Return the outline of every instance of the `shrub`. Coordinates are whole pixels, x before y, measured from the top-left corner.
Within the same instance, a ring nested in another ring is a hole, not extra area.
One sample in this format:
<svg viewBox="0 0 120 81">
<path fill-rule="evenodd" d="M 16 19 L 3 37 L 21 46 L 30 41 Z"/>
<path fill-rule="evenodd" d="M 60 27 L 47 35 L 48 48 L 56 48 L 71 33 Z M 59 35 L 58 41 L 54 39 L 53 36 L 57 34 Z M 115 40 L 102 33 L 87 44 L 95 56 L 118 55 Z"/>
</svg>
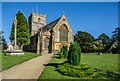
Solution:
<svg viewBox="0 0 120 81">
<path fill-rule="evenodd" d="M 93 69 L 88 65 L 87 64 L 81 64 L 81 65 L 72 65 L 73 64 L 65 63 L 65 64 L 61 65 L 58 66 L 57 71 L 59 71 L 60 73 L 64 75 L 72 76 L 72 77 L 85 77 L 85 76 L 91 76 L 94 72 L 93 72 Z M 89 66 L 89 68 L 86 68 L 87 67 Z M 84 66 L 84 67 L 83 67 Z M 86 69 L 85 69 L 86 68 Z"/>
<path fill-rule="evenodd" d="M 64 57 L 63 53 L 61 53 L 60 58 L 60 59 L 64 59 Z"/>
<path fill-rule="evenodd" d="M 75 65 L 79 65 L 80 64 L 81 56 L 81 50 L 78 43 L 74 42 L 76 43 L 72 43 L 71 42 L 70 47 L 68 54 L 68 58 L 66 59 L 68 59 L 68 63 Z"/>
<path fill-rule="evenodd" d="M 63 53 L 63 46 L 60 50 L 61 53 Z"/>
<path fill-rule="evenodd" d="M 66 59 L 68 55 L 68 46 L 63 46 L 63 54 Z"/>
<path fill-rule="evenodd" d="M 62 52 L 61 57 L 62 58 L 67 58 L 68 54 L 68 46 L 63 46 L 61 49 L 61 54 Z"/>
<path fill-rule="evenodd" d="M 68 75 L 74 77 L 76 77 L 76 70 L 74 69 L 69 68 Z"/>
<path fill-rule="evenodd" d="M 120 73 L 112 71 L 113 70 L 100 70 L 96 68 L 94 69 L 95 71 L 93 72 L 95 72 L 92 76 L 93 79 L 97 79 L 95 78 L 99 79 L 102 78 L 107 79 L 107 78 L 111 79 L 115 79 L 115 80 L 116 81 L 118 81 L 116 79 L 119 79 L 120 79 Z"/>
</svg>

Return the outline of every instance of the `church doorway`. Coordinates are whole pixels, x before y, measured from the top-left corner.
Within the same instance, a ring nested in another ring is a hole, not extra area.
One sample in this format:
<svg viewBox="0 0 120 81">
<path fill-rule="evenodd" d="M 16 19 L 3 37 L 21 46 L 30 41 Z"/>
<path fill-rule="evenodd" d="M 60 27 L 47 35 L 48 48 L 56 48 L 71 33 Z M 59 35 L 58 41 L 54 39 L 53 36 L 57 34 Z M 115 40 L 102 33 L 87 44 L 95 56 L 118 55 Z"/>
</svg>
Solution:
<svg viewBox="0 0 120 81">
<path fill-rule="evenodd" d="M 50 39 L 48 37 L 44 39 L 44 53 L 49 53 L 50 47 Z"/>
</svg>

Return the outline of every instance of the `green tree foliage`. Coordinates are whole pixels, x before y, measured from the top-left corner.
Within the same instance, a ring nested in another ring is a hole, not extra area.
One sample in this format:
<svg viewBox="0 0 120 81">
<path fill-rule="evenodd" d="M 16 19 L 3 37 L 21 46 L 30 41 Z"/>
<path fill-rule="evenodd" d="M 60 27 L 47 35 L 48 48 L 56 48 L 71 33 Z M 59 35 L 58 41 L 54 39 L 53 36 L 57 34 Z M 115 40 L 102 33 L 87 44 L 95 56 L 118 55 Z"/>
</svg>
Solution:
<svg viewBox="0 0 120 81">
<path fill-rule="evenodd" d="M 118 27 L 118 29 L 117 27 L 113 33 L 112 38 L 116 40 L 114 41 L 119 41 L 120 39 L 120 27 Z"/>
<path fill-rule="evenodd" d="M 83 52 L 90 52 L 91 48 L 91 43 L 93 42 L 94 38 L 92 35 L 86 32 L 78 31 L 76 35 L 74 36 L 75 42 L 76 42 L 80 45 L 82 53 Z"/>
<path fill-rule="evenodd" d="M 104 33 L 103 33 L 97 38 L 100 40 L 102 40 L 102 43 L 104 47 L 102 51 L 103 52 L 108 52 L 108 51 L 110 47 L 110 37 L 108 36 Z"/>
<path fill-rule="evenodd" d="M 18 45 L 20 49 L 22 49 L 24 45 L 29 45 L 30 43 L 30 35 L 29 30 L 30 32 L 29 26 L 25 17 L 23 13 L 19 11 L 18 12 L 16 15 L 17 23 L 17 45 Z M 14 24 L 12 24 L 12 28 L 11 33 L 9 38 L 12 43 L 14 40 Z"/>
<path fill-rule="evenodd" d="M 0 45 L 2 48 L 2 42 L 3 44 L 2 37 L 3 31 L 0 31 Z"/>
<path fill-rule="evenodd" d="M 104 33 L 103 33 L 98 37 L 100 41 L 101 39 L 103 43 L 103 44 L 107 44 L 109 42 L 110 38 L 109 36 L 108 36 Z"/>
<path fill-rule="evenodd" d="M 104 44 L 103 46 L 102 40 L 97 40 L 96 39 L 95 44 L 98 48 L 98 51 L 99 53 L 102 52 L 103 48 L 104 50 Z"/>
<path fill-rule="evenodd" d="M 81 56 L 81 50 L 78 43 L 74 42 L 76 43 L 71 43 L 70 46 L 68 54 L 68 58 L 66 59 L 68 59 L 68 63 L 75 65 L 79 65 L 80 64 Z"/>
<path fill-rule="evenodd" d="M 13 21 L 12 26 L 11 33 L 9 38 L 11 42 L 14 42 L 14 23 Z M 17 27 L 17 29 L 18 29 L 18 28 Z M 17 34 L 18 34 L 18 33 L 17 32 Z"/>
<path fill-rule="evenodd" d="M 112 39 L 113 42 L 117 42 L 117 46 L 115 50 L 117 51 L 115 52 L 120 54 L 120 27 L 118 27 L 118 29 L 117 27 L 113 33 L 112 38 Z"/>
<path fill-rule="evenodd" d="M 91 52 L 95 52 L 93 53 L 99 52 L 99 53 L 104 51 L 102 51 L 104 48 L 104 44 L 103 46 L 102 40 L 97 39 L 95 40 L 91 43 Z"/>
<path fill-rule="evenodd" d="M 3 35 L 1 35 L 5 32 L 1 31 L 0 32 L 0 47 L 2 47 L 2 51 L 3 50 L 7 48 L 7 44 L 5 39 Z"/>
<path fill-rule="evenodd" d="M 91 48 L 91 52 L 95 53 L 98 52 L 98 47 L 94 44 L 96 43 L 92 43 Z"/>
</svg>

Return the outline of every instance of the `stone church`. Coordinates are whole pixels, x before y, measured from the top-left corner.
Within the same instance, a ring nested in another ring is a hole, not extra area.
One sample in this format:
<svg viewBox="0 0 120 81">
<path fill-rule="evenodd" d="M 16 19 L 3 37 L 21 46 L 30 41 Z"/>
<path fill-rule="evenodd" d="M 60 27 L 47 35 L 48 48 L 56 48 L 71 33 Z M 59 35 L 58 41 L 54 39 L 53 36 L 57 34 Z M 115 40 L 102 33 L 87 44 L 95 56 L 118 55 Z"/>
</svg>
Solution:
<svg viewBox="0 0 120 81">
<path fill-rule="evenodd" d="M 59 18 L 55 20 L 48 24 L 46 24 L 46 15 L 38 14 L 34 12 L 32 12 L 28 19 L 29 24 L 30 28 L 30 32 L 31 36 L 30 41 L 31 39 L 31 43 L 28 48 L 29 51 L 35 52 L 39 54 L 40 53 L 51 53 L 56 52 L 60 50 L 62 46 L 67 45 L 68 47 L 70 46 L 70 42 L 73 42 L 74 41 L 73 32 L 73 31 L 66 17 L 64 16 L 66 15 L 63 15 Z"/>
</svg>

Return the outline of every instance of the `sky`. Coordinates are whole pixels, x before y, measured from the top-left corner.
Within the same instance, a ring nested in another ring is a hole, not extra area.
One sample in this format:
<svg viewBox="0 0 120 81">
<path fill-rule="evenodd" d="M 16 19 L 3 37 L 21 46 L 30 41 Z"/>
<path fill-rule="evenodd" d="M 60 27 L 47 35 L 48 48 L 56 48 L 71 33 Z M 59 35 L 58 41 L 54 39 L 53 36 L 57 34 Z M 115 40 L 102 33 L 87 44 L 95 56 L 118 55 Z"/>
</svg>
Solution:
<svg viewBox="0 0 120 81">
<path fill-rule="evenodd" d="M 89 33 L 95 37 L 96 38 L 102 33 L 104 33 L 111 37 L 112 33 L 117 26 L 118 28 L 118 3 L 116 2 L 3 2 L 2 5 L 2 29 L 4 33 L 4 36 L 7 42 L 7 43 L 11 43 L 10 42 L 9 38 L 12 26 L 13 21 L 16 14 L 19 10 L 25 15 L 27 19 L 30 15 L 32 11 L 36 12 L 36 8 L 38 4 L 38 13 L 41 14 L 46 14 L 47 20 L 47 24 L 53 21 L 62 16 L 63 13 L 66 17 L 67 17 L 68 21 L 74 32 L 75 35 L 77 32 L 78 31 L 85 31 Z"/>
<path fill-rule="evenodd" d="M 120 0 L 0 0 L 3 2 L 118 2 Z"/>
</svg>

